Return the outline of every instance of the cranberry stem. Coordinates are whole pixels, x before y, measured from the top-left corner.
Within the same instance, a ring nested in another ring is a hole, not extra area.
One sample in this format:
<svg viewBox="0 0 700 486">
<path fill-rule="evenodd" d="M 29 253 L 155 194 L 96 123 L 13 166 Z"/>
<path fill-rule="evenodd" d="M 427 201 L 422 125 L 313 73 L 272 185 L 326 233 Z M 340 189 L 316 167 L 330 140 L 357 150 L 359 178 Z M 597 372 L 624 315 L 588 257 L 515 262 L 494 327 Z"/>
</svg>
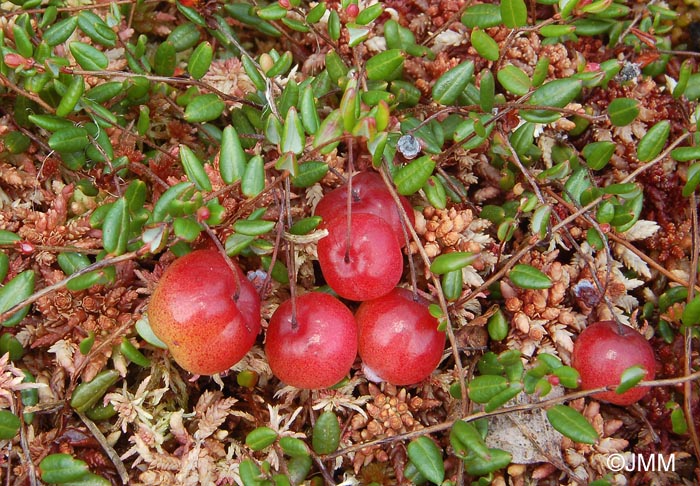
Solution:
<svg viewBox="0 0 700 486">
<path fill-rule="evenodd" d="M 413 261 L 412 254 L 410 248 L 410 244 L 411 240 L 406 227 L 406 222 L 402 216 L 398 204 L 395 209 L 399 215 L 400 219 L 402 232 L 406 243 L 406 246 L 405 246 L 408 259 L 409 268 L 413 298 L 414 301 L 418 302 L 419 300 L 416 271 L 415 268 L 415 262 Z"/>
<path fill-rule="evenodd" d="M 237 302 L 240 296 L 241 284 L 240 276 L 235 266 L 226 252 L 224 247 L 216 235 L 210 227 L 205 222 L 201 222 L 207 234 L 211 239 L 224 259 L 233 274 L 236 285 L 236 289 L 233 298 L 234 302 Z"/>
<path fill-rule="evenodd" d="M 275 242 L 268 272 L 260 291 L 261 297 L 266 296 L 271 284 L 271 270 L 274 266 L 277 260 L 278 252 L 281 244 L 282 236 L 284 232 L 284 198 L 278 199 L 278 192 L 274 190 L 273 194 L 275 198 L 275 201 L 278 207 L 279 214 L 277 224 Z M 290 276 L 290 282 L 291 280 L 291 274 Z"/>
<path fill-rule="evenodd" d="M 350 255 L 349 253 L 351 241 L 351 230 L 352 218 L 351 214 L 352 204 L 352 175 L 354 171 L 353 156 L 353 140 L 351 139 L 348 146 L 348 163 L 349 175 L 347 185 L 348 190 L 347 195 L 347 225 L 346 238 L 345 255 L 344 259 L 346 264 L 350 262 Z"/>
<path fill-rule="evenodd" d="M 291 241 L 287 241 L 287 252 L 288 256 L 287 260 L 288 266 L 288 271 L 290 282 L 291 318 L 291 326 L 293 330 L 296 330 L 298 326 L 297 319 L 297 304 L 296 299 L 297 295 L 296 288 L 296 271 L 295 264 L 294 243 Z M 290 177 L 286 177 L 285 182 L 283 206 L 287 221 L 286 222 L 286 227 L 291 227 L 292 223 L 291 204 L 291 199 L 290 195 L 291 191 L 290 182 Z M 272 271 L 272 267 L 270 267 L 270 271 Z"/>
</svg>

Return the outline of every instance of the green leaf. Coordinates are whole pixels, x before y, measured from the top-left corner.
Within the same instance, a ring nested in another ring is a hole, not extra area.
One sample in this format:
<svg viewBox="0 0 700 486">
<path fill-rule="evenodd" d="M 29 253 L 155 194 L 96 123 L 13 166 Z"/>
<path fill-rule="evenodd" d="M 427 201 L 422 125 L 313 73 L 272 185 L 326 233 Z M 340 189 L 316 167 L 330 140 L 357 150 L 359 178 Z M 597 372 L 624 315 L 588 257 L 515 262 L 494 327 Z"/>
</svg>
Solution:
<svg viewBox="0 0 700 486">
<path fill-rule="evenodd" d="M 316 229 L 322 221 L 321 216 L 313 216 L 304 218 L 294 223 L 288 230 L 290 234 L 297 235 L 305 235 Z"/>
<path fill-rule="evenodd" d="M 682 313 L 681 317 L 681 321 L 685 327 L 691 326 L 695 326 L 700 324 L 700 296 L 695 296 L 691 301 L 687 303 Z"/>
<path fill-rule="evenodd" d="M 0 410 L 0 440 L 9 440 L 14 438 L 18 434 L 21 424 L 20 419 L 14 414 L 8 410 Z"/>
<path fill-rule="evenodd" d="M 670 416 L 671 420 L 672 427 L 672 431 L 677 434 L 681 435 L 687 433 L 688 427 L 684 412 L 682 408 L 676 404 L 672 411 Z"/>
<path fill-rule="evenodd" d="M 509 28 L 514 28 L 521 27 L 527 24 L 527 8 L 524 0 L 502 0 L 500 6 L 501 17 L 505 26 Z"/>
<path fill-rule="evenodd" d="M 282 6 L 278 3 L 272 3 L 265 7 L 259 9 L 256 13 L 258 17 L 264 20 L 279 20 L 287 16 L 288 10 Z"/>
<path fill-rule="evenodd" d="M 653 159 L 661 152 L 667 141 L 670 134 L 671 125 L 669 120 L 664 120 L 657 123 L 649 129 L 639 142 L 637 148 L 637 158 L 642 162 L 647 162 Z"/>
<path fill-rule="evenodd" d="M 308 448 L 304 442 L 300 439 L 294 437 L 284 436 L 279 439 L 279 444 L 283 451 L 287 456 L 293 457 L 305 457 L 309 456 L 309 452 Z"/>
<path fill-rule="evenodd" d="M 126 201 L 123 197 L 114 202 L 104 219 L 103 226 L 103 236 L 104 248 L 109 254 L 116 255 L 122 255 L 126 250 L 127 244 L 129 237 L 129 216 Z"/>
<path fill-rule="evenodd" d="M 67 282 L 66 287 L 68 290 L 75 291 L 84 290 L 93 286 L 94 285 L 103 285 L 113 283 L 116 277 L 116 272 L 114 266 L 108 266 L 73 278 Z"/>
<path fill-rule="evenodd" d="M 211 93 L 199 96 L 192 99 L 190 103 L 186 107 L 184 116 L 187 121 L 192 123 L 205 122 L 214 120 L 220 116 L 225 108 L 225 104 L 216 94 Z"/>
<path fill-rule="evenodd" d="M 70 153 L 82 150 L 90 143 L 87 130 L 82 127 L 72 126 L 74 127 L 60 129 L 51 136 L 48 141 L 48 144 L 51 149 L 63 153 Z"/>
<path fill-rule="evenodd" d="M 483 69 L 481 75 L 479 93 L 480 97 L 479 102 L 481 109 L 485 112 L 492 112 L 495 102 L 495 81 L 491 69 Z"/>
<path fill-rule="evenodd" d="M 551 206 L 546 205 L 542 205 L 535 210 L 530 221 L 530 229 L 533 234 L 537 234 L 542 239 L 544 239 L 547 233 L 551 215 Z"/>
<path fill-rule="evenodd" d="M 135 325 L 135 328 L 140 337 L 144 339 L 148 343 L 155 347 L 162 349 L 167 349 L 167 345 L 158 338 L 153 331 L 147 318 L 143 317 L 137 321 Z"/>
<path fill-rule="evenodd" d="M 147 186 L 145 182 L 136 178 L 128 186 L 124 194 L 124 199 L 126 200 L 128 209 L 133 213 L 143 210 L 146 199 L 147 193 Z"/>
<path fill-rule="evenodd" d="M 339 445 L 341 431 L 337 416 L 331 411 L 326 411 L 321 414 L 314 425 L 312 436 L 312 446 L 314 451 L 320 455 L 330 454 L 336 451 Z"/>
<path fill-rule="evenodd" d="M 34 290 L 35 280 L 35 275 L 33 270 L 26 270 L 17 275 L 0 289 L 0 313 L 3 313 L 31 296 Z M 4 327 L 11 327 L 17 325 L 27 314 L 30 306 L 26 306 L 1 323 Z"/>
<path fill-rule="evenodd" d="M 114 370 L 105 370 L 88 382 L 84 382 L 78 385 L 73 391 L 70 403 L 71 407 L 80 412 L 84 412 L 94 406 L 104 395 L 110 387 L 116 383 L 119 378 L 119 373 Z"/>
<path fill-rule="evenodd" d="M 69 44 L 69 48 L 78 63 L 84 70 L 97 71 L 105 70 L 109 64 L 109 60 L 105 54 L 92 46 L 78 41 L 74 41 Z"/>
<path fill-rule="evenodd" d="M 495 341 L 501 341 L 507 337 L 510 327 L 510 325 L 503 311 L 499 308 L 489 319 L 487 325 L 487 330 L 490 338 Z"/>
<path fill-rule="evenodd" d="M 362 25 L 366 25 L 378 18 L 382 14 L 384 10 L 384 6 L 380 3 L 376 3 L 361 10 L 355 19 L 355 23 Z"/>
<path fill-rule="evenodd" d="M 484 476 L 503 468 L 504 468 L 510 464 L 512 460 L 512 455 L 508 452 L 501 449 L 493 448 L 489 448 L 488 453 L 490 458 L 489 460 L 485 460 L 475 455 L 466 459 L 465 462 L 465 468 L 468 474 L 475 476 Z"/>
<path fill-rule="evenodd" d="M 401 74 L 405 57 L 404 53 L 398 49 L 389 49 L 375 55 L 368 60 L 365 65 L 367 76 L 369 80 L 383 80 L 388 81 L 398 78 Z"/>
<path fill-rule="evenodd" d="M 154 65 L 153 65 L 155 73 L 161 76 L 173 76 L 176 66 L 176 50 L 172 43 L 166 41 L 159 44 L 154 57 Z"/>
<path fill-rule="evenodd" d="M 471 40 L 472 46 L 476 49 L 477 53 L 485 59 L 492 61 L 495 61 L 499 59 L 500 55 L 498 43 L 484 31 L 478 28 L 474 28 L 471 33 Z"/>
<path fill-rule="evenodd" d="M 559 378 L 561 385 L 567 388 L 576 388 L 579 386 L 580 376 L 579 372 L 575 369 L 569 366 L 561 366 L 553 370 L 553 374 Z"/>
<path fill-rule="evenodd" d="M 242 147 L 236 130 L 233 126 L 229 125 L 222 131 L 221 149 L 219 159 L 219 170 L 223 181 L 227 184 L 232 184 L 243 177 L 246 166 L 246 154 Z"/>
<path fill-rule="evenodd" d="M 65 117 L 73 111 L 84 91 L 85 86 L 84 81 L 82 76 L 73 76 L 70 83 L 63 94 L 60 102 L 56 109 L 56 116 Z"/>
<path fill-rule="evenodd" d="M 78 25 L 78 16 L 68 16 L 68 17 L 56 23 L 44 32 L 43 39 L 49 46 L 54 47 L 66 41 L 74 32 Z"/>
<path fill-rule="evenodd" d="M 0 230 L 0 245 L 7 245 L 15 243 L 22 239 L 16 234 L 10 231 L 6 230 Z"/>
<path fill-rule="evenodd" d="M 116 47 L 117 35 L 100 16 L 89 10 L 82 10 L 78 15 L 78 24 L 81 30 L 94 42 L 107 47 Z"/>
<path fill-rule="evenodd" d="M 443 482 L 445 473 L 442 454 L 442 450 L 429 438 L 424 435 L 411 441 L 407 447 L 408 457 L 422 475 L 428 480 L 436 484 L 440 484 Z"/>
<path fill-rule="evenodd" d="M 329 170 L 328 166 L 325 162 L 317 161 L 310 161 L 299 165 L 296 176 L 291 179 L 291 183 L 296 187 L 303 188 L 309 187 L 323 179 Z"/>
<path fill-rule="evenodd" d="M 290 482 L 295 485 L 300 485 L 309 473 L 312 465 L 312 460 L 310 456 L 302 456 L 300 457 L 294 457 L 288 461 L 287 466 Z"/>
<path fill-rule="evenodd" d="M 451 271 L 459 270 L 472 263 L 478 256 L 470 252 L 451 252 L 449 253 L 441 254 L 434 260 L 430 267 L 431 272 L 437 275 L 441 275 Z"/>
<path fill-rule="evenodd" d="M 612 100 L 608 106 L 608 115 L 612 124 L 616 126 L 625 126 L 631 123 L 636 118 L 639 113 L 639 102 L 636 100 L 628 98 L 617 98 Z"/>
<path fill-rule="evenodd" d="M 490 457 L 489 450 L 477 428 L 472 423 L 461 420 L 457 420 L 453 425 L 450 434 L 450 441 L 458 458 L 466 459 L 468 452 L 472 452 L 484 460 L 488 460 Z"/>
<path fill-rule="evenodd" d="M 151 365 L 151 361 L 142 354 L 140 350 L 125 337 L 123 337 L 120 347 L 120 351 L 124 357 L 125 357 L 130 361 L 135 364 L 142 367 L 148 367 Z"/>
<path fill-rule="evenodd" d="M 502 376 L 490 375 L 482 375 L 474 378 L 468 385 L 468 394 L 470 399 L 477 403 L 486 403 L 500 393 L 508 388 L 508 382 L 506 378 Z"/>
<path fill-rule="evenodd" d="M 620 378 L 620 384 L 615 389 L 615 393 L 621 394 L 631 389 L 645 378 L 647 371 L 642 365 L 635 365 L 624 370 Z"/>
<path fill-rule="evenodd" d="M 188 146 L 181 144 L 179 152 L 181 161 L 185 172 L 188 177 L 195 185 L 198 190 L 207 191 L 211 191 L 212 187 L 211 183 L 202 163 L 192 150 Z"/>
<path fill-rule="evenodd" d="M 275 221 L 258 220 L 244 220 L 242 219 L 235 222 L 233 226 L 235 231 L 241 234 L 251 236 L 259 236 L 268 233 L 275 227 L 276 223 Z"/>
<path fill-rule="evenodd" d="M 262 192 L 265 186 L 265 180 L 264 161 L 262 157 L 257 155 L 250 159 L 246 167 L 245 172 L 241 181 L 241 191 L 245 196 L 250 197 L 256 196 Z"/>
<path fill-rule="evenodd" d="M 263 483 L 262 473 L 259 468 L 252 459 L 244 459 L 239 466 L 239 474 L 244 486 L 261 486 L 267 483 Z"/>
<path fill-rule="evenodd" d="M 444 105 L 452 105 L 464 91 L 469 83 L 474 72 L 474 63 L 471 61 L 466 61 L 444 73 L 435 83 L 432 89 L 432 97 L 435 102 Z"/>
<path fill-rule="evenodd" d="M 575 25 L 546 25 L 540 29 L 540 32 L 543 37 L 558 37 L 565 36 L 571 34 L 575 31 Z"/>
<path fill-rule="evenodd" d="M 599 142 L 593 142 L 588 144 L 583 148 L 582 153 L 583 156 L 586 160 L 587 165 L 593 170 L 599 170 L 606 166 L 614 153 L 616 148 L 615 143 L 608 141 L 601 141 Z"/>
<path fill-rule="evenodd" d="M 428 156 L 423 156 L 411 162 L 398 170 L 394 176 L 394 183 L 396 184 L 398 193 L 402 195 L 410 195 L 415 193 L 423 186 L 431 175 L 435 167 L 435 162 Z"/>
<path fill-rule="evenodd" d="M 501 11 L 500 6 L 496 4 L 479 4 L 468 7 L 462 15 L 461 21 L 466 27 L 471 28 L 478 27 L 484 29 L 497 26 L 502 24 Z"/>
<path fill-rule="evenodd" d="M 690 147 L 681 147 L 673 149 L 670 154 L 673 159 L 680 162 L 686 162 L 695 160 L 700 158 L 700 146 L 694 146 Z"/>
<path fill-rule="evenodd" d="M 484 410 L 487 413 L 491 412 L 499 408 L 516 396 L 522 391 L 524 385 L 520 382 L 512 382 L 503 390 L 491 398 L 485 405 Z"/>
<path fill-rule="evenodd" d="M 688 167 L 686 178 L 687 178 L 686 183 L 682 190 L 682 196 L 687 197 L 694 193 L 700 183 L 700 163 L 695 162 Z"/>
<path fill-rule="evenodd" d="M 320 121 L 317 110 L 313 88 L 310 86 L 306 86 L 302 92 L 300 102 L 300 111 L 299 113 L 301 117 L 303 127 L 307 134 L 312 135 L 317 131 L 320 125 Z"/>
<path fill-rule="evenodd" d="M 195 79 L 201 79 L 208 71 L 211 65 L 213 54 L 213 46 L 208 42 L 201 42 L 194 50 L 190 56 L 187 69 L 191 76 Z"/>
<path fill-rule="evenodd" d="M 40 462 L 39 466 L 42 481 L 46 483 L 55 483 L 62 484 L 67 482 L 79 480 L 86 475 L 89 471 L 88 465 L 83 461 L 74 458 L 69 454 L 61 453 L 59 454 L 52 454 L 47 456 Z"/>
<path fill-rule="evenodd" d="M 90 265 L 90 259 L 81 253 L 76 253 L 70 252 L 68 253 L 59 253 L 57 258 L 58 264 L 66 275 L 71 275 L 80 270 Z"/>
<path fill-rule="evenodd" d="M 429 203 L 434 207 L 438 209 L 444 209 L 447 204 L 447 194 L 444 186 L 439 178 L 435 176 L 431 176 L 423 187 L 423 190 Z"/>
<path fill-rule="evenodd" d="M 553 284 L 549 277 L 539 270 L 529 265 L 523 264 L 517 264 L 509 271 L 509 277 L 513 284 L 521 288 L 528 289 L 549 289 Z"/>
<path fill-rule="evenodd" d="M 155 204 L 152 214 L 149 218 L 148 223 L 157 223 L 165 220 L 169 216 L 173 203 L 184 198 L 189 198 L 194 190 L 194 184 L 191 182 L 181 182 L 171 187 L 164 192 Z"/>
<path fill-rule="evenodd" d="M 304 148 L 305 140 L 304 129 L 300 119 L 298 116 L 296 108 L 293 106 L 288 109 L 281 135 L 280 149 L 282 153 L 288 153 L 301 154 Z"/>
<path fill-rule="evenodd" d="M 255 429 L 248 433 L 245 440 L 247 446 L 254 451 L 260 451 L 273 444 L 278 437 L 278 433 L 269 427 L 263 426 Z"/>
<path fill-rule="evenodd" d="M 195 25 L 195 24 L 187 22 L 177 26 L 170 33 L 167 38 L 167 41 L 171 42 L 178 52 L 182 52 L 195 46 L 199 40 L 201 36 L 200 32 Z"/>
<path fill-rule="evenodd" d="M 174 219 L 173 224 L 174 235 L 188 242 L 192 242 L 200 235 L 202 228 L 199 224 L 191 218 L 179 217 Z"/>
<path fill-rule="evenodd" d="M 583 85 L 581 80 L 570 78 L 552 80 L 538 88 L 530 97 L 529 104 L 543 106 L 550 106 L 562 108 L 575 99 L 580 93 Z M 556 120 L 562 116 L 558 112 L 547 110 L 523 110 L 520 115 L 528 121 L 540 123 L 548 123 Z"/>
<path fill-rule="evenodd" d="M 461 270 L 454 270 L 446 273 L 442 275 L 441 282 L 442 290 L 445 297 L 448 301 L 454 301 L 460 298 L 463 287 L 463 278 Z"/>
<path fill-rule="evenodd" d="M 568 406 L 564 405 L 556 405 L 546 411 L 548 420 L 554 428 L 565 436 L 576 442 L 590 444 L 594 444 L 598 439 L 598 435 L 593 427 L 582 414 Z"/>
<path fill-rule="evenodd" d="M 271 68 L 266 71 L 266 75 L 271 78 L 280 75 L 284 74 L 290 69 L 293 60 L 291 52 L 287 51 L 273 64 Z"/>
<path fill-rule="evenodd" d="M 319 128 L 316 133 L 312 144 L 313 148 L 318 149 L 320 153 L 324 155 L 329 153 L 337 147 L 340 143 L 337 139 L 342 136 L 344 127 L 343 126 L 342 114 L 339 109 L 336 109 L 331 112 L 321 123 Z"/>
</svg>

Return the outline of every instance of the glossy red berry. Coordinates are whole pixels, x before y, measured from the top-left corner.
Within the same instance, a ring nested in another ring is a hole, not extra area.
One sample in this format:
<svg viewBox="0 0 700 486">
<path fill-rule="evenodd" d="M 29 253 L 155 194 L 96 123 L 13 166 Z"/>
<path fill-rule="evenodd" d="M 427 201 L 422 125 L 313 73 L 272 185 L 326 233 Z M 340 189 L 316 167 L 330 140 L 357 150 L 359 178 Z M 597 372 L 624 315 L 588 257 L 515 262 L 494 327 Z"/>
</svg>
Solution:
<svg viewBox="0 0 700 486">
<path fill-rule="evenodd" d="M 403 271 L 403 256 L 397 240 L 388 224 L 379 217 L 366 213 L 352 214 L 350 236 L 348 245 L 347 217 L 343 215 L 330 220 L 325 226 L 330 234 L 319 241 L 317 249 L 319 263 L 326 282 L 340 296 L 351 300 L 362 301 L 378 297 L 391 291 L 399 282 Z"/>
<path fill-rule="evenodd" d="M 374 172 L 361 172 L 354 175 L 352 179 L 352 185 L 351 206 L 353 214 L 366 213 L 372 214 L 383 219 L 389 224 L 401 247 L 405 246 L 406 240 L 402 226 L 402 217 L 390 192 L 385 185 L 381 176 Z M 327 221 L 347 212 L 347 186 L 343 185 L 325 195 L 319 202 L 315 210 L 315 214 L 320 216 Z M 400 200 L 412 224 L 415 225 L 415 217 L 413 209 L 405 197 L 401 195 Z"/>
<path fill-rule="evenodd" d="M 330 387 L 342 380 L 349 372 L 357 354 L 357 328 L 353 315 L 345 305 L 331 295 L 318 292 L 313 292 L 296 297 L 296 321 L 292 321 L 292 303 L 290 299 L 280 305 L 271 318 L 266 335 L 265 352 L 273 374 L 286 384 L 305 389 L 316 389 Z"/>
<path fill-rule="evenodd" d="M 653 349 L 649 343 L 639 332 L 628 326 L 620 326 L 614 321 L 602 321 L 589 325 L 576 339 L 572 356 L 572 366 L 579 372 L 581 380 L 581 388 L 585 390 L 619 384 L 622 373 L 628 368 L 637 365 L 643 366 L 646 370 L 645 381 L 654 379 L 656 368 L 656 363 Z M 630 405 L 638 401 L 648 393 L 649 387 L 636 387 L 624 393 L 618 395 L 614 390 L 593 395 L 595 399 L 619 405 Z"/>
<path fill-rule="evenodd" d="M 243 357 L 253 345 L 260 330 L 260 299 L 254 288 L 237 266 L 238 279 L 233 273 L 222 255 L 216 250 L 197 250 L 180 258 L 170 265 L 164 273 L 151 297 L 148 312 L 150 324 L 156 336 L 167 344 L 172 356 L 179 365 L 192 373 L 208 375 L 226 371 Z"/>
<path fill-rule="evenodd" d="M 358 325 L 359 337 L 358 351 L 362 360 L 363 369 L 368 377 L 398 385 L 415 384 L 429 377 L 441 360 L 445 343 L 445 333 L 438 330 L 438 321 L 430 314 L 427 304 L 421 301 L 414 301 L 412 292 L 397 287 L 388 294 L 361 304 L 355 316 Z"/>
</svg>

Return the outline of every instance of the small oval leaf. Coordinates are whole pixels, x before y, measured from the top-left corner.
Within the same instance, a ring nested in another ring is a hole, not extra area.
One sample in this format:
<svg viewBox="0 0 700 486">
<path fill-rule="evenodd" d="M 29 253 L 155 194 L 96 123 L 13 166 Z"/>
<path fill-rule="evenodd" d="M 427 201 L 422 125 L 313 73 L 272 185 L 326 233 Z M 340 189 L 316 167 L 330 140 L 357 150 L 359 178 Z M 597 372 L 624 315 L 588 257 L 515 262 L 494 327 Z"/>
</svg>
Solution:
<svg viewBox="0 0 700 486">
<path fill-rule="evenodd" d="M 319 455 L 330 454 L 336 451 L 339 445 L 341 432 L 339 422 L 334 412 L 326 411 L 319 416 L 313 428 L 312 441 L 313 450 Z"/>
<path fill-rule="evenodd" d="M 428 480 L 436 484 L 440 484 L 443 482 L 445 473 L 444 467 L 442 450 L 429 438 L 424 435 L 411 441 L 407 447 L 408 457 L 422 475 Z"/>
<path fill-rule="evenodd" d="M 245 440 L 246 445 L 254 451 L 259 451 L 273 444 L 278 437 L 278 433 L 269 427 L 263 426 L 255 429 L 248 433 Z"/>
<path fill-rule="evenodd" d="M 510 280 L 518 287 L 526 289 L 549 289 L 553 284 L 549 277 L 539 270 L 529 265 L 523 264 L 517 264 L 510 270 L 509 275 Z"/>
<path fill-rule="evenodd" d="M 548 409 L 546 413 L 549 421 L 554 428 L 565 436 L 576 442 L 590 444 L 594 444 L 598 439 L 598 435 L 595 429 L 586 419 L 582 414 L 568 406 L 559 404 Z"/>
<path fill-rule="evenodd" d="M 669 120 L 664 120 L 657 123 L 649 129 L 639 142 L 637 148 L 637 158 L 642 162 L 647 162 L 653 159 L 661 152 L 667 141 L 670 134 L 671 125 Z"/>
</svg>

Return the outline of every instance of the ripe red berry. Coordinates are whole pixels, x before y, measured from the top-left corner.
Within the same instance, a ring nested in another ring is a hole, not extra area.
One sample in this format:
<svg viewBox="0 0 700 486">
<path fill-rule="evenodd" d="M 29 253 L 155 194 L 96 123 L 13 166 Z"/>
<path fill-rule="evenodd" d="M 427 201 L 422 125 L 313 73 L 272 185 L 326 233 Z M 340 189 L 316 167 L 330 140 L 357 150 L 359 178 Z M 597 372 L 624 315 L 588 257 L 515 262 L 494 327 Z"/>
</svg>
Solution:
<svg viewBox="0 0 700 486">
<path fill-rule="evenodd" d="M 352 300 L 361 301 L 375 298 L 387 293 L 397 285 L 401 277 L 403 268 L 403 258 L 398 242 L 388 224 L 380 218 L 371 214 L 361 213 L 352 215 L 349 246 L 347 238 L 347 217 L 342 215 L 330 220 L 325 226 L 329 233 L 327 237 L 320 239 L 317 250 L 320 267 L 328 285 L 342 297 Z"/>
<path fill-rule="evenodd" d="M 411 292 L 405 289 L 396 288 L 388 294 L 361 304 L 355 315 L 359 331 L 359 339 L 358 350 L 363 363 L 363 369 L 368 376 L 397 385 L 405 385 L 414 384 L 426 379 L 439 364 L 445 346 L 445 333 L 438 330 L 438 321 L 430 314 L 427 304 L 421 301 L 415 301 Z"/>
<path fill-rule="evenodd" d="M 357 327 L 351 311 L 337 299 L 328 294 L 317 292 L 312 292 L 296 298 L 296 324 L 292 320 L 292 301 L 288 300 L 281 304 L 271 318 L 266 336 L 265 352 L 273 374 L 286 384 L 305 389 L 327 388 L 341 381 L 349 372 L 357 354 Z"/>
<path fill-rule="evenodd" d="M 260 299 L 254 288 L 236 266 L 237 279 L 222 256 L 217 250 L 197 250 L 178 259 L 164 272 L 150 300 L 148 312 L 150 324 L 156 336 L 167 344 L 172 356 L 179 365 L 192 373 L 208 375 L 226 371 L 243 357 L 253 345 L 260 330 Z"/>
<path fill-rule="evenodd" d="M 359 13 L 359 9 L 358 5 L 353 3 L 353 4 L 348 5 L 347 9 L 347 13 L 350 18 L 356 18 Z"/>
<path fill-rule="evenodd" d="M 361 172 L 354 175 L 352 179 L 352 185 L 351 206 L 353 215 L 360 213 L 369 213 L 384 219 L 391 227 L 401 247 L 405 246 L 406 240 L 402 226 L 402 217 L 390 192 L 386 187 L 382 178 L 379 174 L 372 172 Z M 347 186 L 343 185 L 325 195 L 319 202 L 315 210 L 315 214 L 320 216 L 327 221 L 347 212 Z M 410 219 L 412 226 L 416 223 L 413 209 L 407 199 L 402 196 L 400 198 L 402 205 Z"/>
<path fill-rule="evenodd" d="M 625 369 L 637 365 L 643 366 L 646 370 L 645 380 L 651 380 L 655 377 L 656 364 L 653 349 L 647 340 L 633 328 L 626 326 L 620 326 L 614 321 L 601 321 L 588 326 L 576 339 L 572 356 L 572 366 L 579 372 L 581 379 L 581 388 L 585 390 L 619 384 L 621 375 Z M 636 387 L 624 393 L 618 395 L 614 390 L 593 395 L 595 399 L 619 405 L 631 405 L 639 400 L 648 393 L 649 387 Z"/>
</svg>

